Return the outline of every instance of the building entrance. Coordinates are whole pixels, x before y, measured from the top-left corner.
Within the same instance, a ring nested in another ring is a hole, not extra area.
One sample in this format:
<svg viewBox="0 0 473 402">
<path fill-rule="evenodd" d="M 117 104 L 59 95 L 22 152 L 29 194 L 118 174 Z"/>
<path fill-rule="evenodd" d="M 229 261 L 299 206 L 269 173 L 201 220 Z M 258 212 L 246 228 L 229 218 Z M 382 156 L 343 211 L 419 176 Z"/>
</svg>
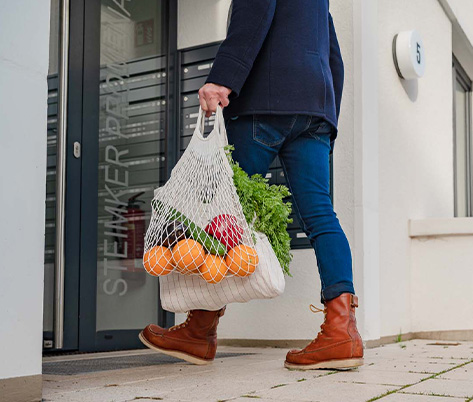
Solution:
<svg viewBox="0 0 473 402">
<path fill-rule="evenodd" d="M 176 152 L 169 143 L 176 134 L 168 130 L 170 95 L 169 85 L 170 67 L 169 48 L 175 28 L 175 2 L 163 0 L 65 0 L 63 6 L 68 8 L 68 13 L 61 12 L 61 4 L 53 1 L 52 24 L 60 40 L 51 35 L 51 65 L 49 83 L 48 171 L 46 215 L 44 349 L 92 351 L 142 347 L 136 334 L 150 322 L 158 322 L 162 325 L 172 325 L 173 316 L 160 309 L 158 281 L 146 273 L 142 265 L 144 234 L 150 218 L 150 202 L 155 188 L 164 183 L 172 166 L 172 159 L 167 156 Z M 63 204 L 60 200 L 59 186 L 61 159 L 64 167 L 63 184 L 65 188 Z M 66 69 L 54 68 L 65 61 L 61 50 L 61 41 L 68 41 Z M 67 75 L 67 88 L 61 87 L 61 74 Z M 69 13 L 67 36 L 62 18 Z M 65 145 L 62 155 L 58 145 L 62 139 Z M 58 207 L 63 209 L 64 219 L 58 216 Z M 66 130 L 61 132 L 61 123 L 65 121 Z"/>
</svg>

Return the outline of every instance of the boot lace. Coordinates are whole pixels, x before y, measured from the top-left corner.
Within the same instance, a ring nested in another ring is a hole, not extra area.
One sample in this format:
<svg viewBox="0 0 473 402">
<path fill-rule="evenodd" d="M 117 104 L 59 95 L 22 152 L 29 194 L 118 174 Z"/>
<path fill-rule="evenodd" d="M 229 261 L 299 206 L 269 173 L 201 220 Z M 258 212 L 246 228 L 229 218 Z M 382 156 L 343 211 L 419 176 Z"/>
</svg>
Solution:
<svg viewBox="0 0 473 402">
<path fill-rule="evenodd" d="M 190 319 L 192 316 L 192 311 L 188 311 L 187 314 L 186 320 L 183 323 L 175 325 L 169 328 L 168 330 L 171 331 L 185 327 L 189 323 Z"/>
<path fill-rule="evenodd" d="M 311 342 L 315 342 L 319 337 L 324 332 L 326 319 L 327 313 L 327 309 L 325 306 L 322 310 L 322 308 L 319 308 L 312 304 L 311 305 L 310 303 L 309 308 L 313 313 L 317 313 L 322 312 L 324 313 L 324 320 L 322 324 L 321 325 L 321 330 L 317 335 L 317 337 Z"/>
</svg>

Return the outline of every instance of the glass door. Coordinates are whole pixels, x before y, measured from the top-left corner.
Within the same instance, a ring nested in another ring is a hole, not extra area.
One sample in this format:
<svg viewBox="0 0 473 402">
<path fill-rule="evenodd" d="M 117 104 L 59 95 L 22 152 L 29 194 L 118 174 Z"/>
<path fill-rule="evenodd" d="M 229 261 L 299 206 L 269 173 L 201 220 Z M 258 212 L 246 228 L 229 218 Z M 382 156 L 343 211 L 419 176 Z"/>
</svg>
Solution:
<svg viewBox="0 0 473 402">
<path fill-rule="evenodd" d="M 100 13 L 100 63 L 98 149 L 98 180 L 97 261 L 96 330 L 100 344 L 113 343 L 113 333 L 134 335 L 148 324 L 157 321 L 159 300 L 158 280 L 147 274 L 142 265 L 145 231 L 151 215 L 151 201 L 154 189 L 165 181 L 166 146 L 165 141 L 166 91 L 166 10 L 163 0 L 136 0 L 119 2 L 111 0 L 101 0 Z"/>
<path fill-rule="evenodd" d="M 149 323 L 157 323 L 163 326 L 173 325 L 174 316 L 160 308 L 158 279 L 147 274 L 142 265 L 145 230 L 149 222 L 154 189 L 164 183 L 177 157 L 177 125 L 172 122 L 170 104 L 176 103 L 177 98 L 172 96 L 170 78 L 175 72 L 169 60 L 177 58 L 176 41 L 177 0 L 51 0 L 52 11 L 50 88 L 48 132 L 48 171 L 46 213 L 44 348 L 65 350 L 100 351 L 143 347 L 136 335 Z M 54 288 L 57 283 L 55 272 L 56 229 L 55 212 L 58 208 L 55 199 L 58 85 L 58 50 L 61 42 L 57 27 L 62 2 L 69 5 L 67 88 L 66 114 L 67 118 L 65 168 L 65 222 L 63 303 L 57 308 Z M 63 346 L 56 346 L 54 342 L 58 317 L 63 320 Z"/>
<path fill-rule="evenodd" d="M 170 133 L 166 130 L 168 118 L 169 89 L 168 82 L 169 60 L 169 0 L 103 0 L 99 2 L 85 1 L 85 18 L 84 49 L 91 49 L 84 55 L 84 77 L 82 192 L 80 320 L 79 344 L 82 350 L 109 350 L 142 347 L 137 335 L 147 324 L 159 322 L 163 325 L 172 325 L 172 315 L 164 314 L 159 305 L 159 280 L 147 274 L 142 265 L 145 232 L 149 222 L 154 189 L 164 183 L 167 177 Z"/>
</svg>

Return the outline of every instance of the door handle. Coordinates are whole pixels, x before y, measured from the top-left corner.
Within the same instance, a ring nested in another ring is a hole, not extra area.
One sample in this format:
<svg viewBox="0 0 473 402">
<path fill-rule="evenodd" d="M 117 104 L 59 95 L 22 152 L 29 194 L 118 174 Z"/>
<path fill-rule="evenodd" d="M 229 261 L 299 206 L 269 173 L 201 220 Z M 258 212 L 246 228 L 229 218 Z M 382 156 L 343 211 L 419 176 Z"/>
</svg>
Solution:
<svg viewBox="0 0 473 402">
<path fill-rule="evenodd" d="M 77 141 L 75 141 L 73 147 L 73 154 L 76 159 L 80 158 L 81 156 L 81 143 Z"/>
</svg>

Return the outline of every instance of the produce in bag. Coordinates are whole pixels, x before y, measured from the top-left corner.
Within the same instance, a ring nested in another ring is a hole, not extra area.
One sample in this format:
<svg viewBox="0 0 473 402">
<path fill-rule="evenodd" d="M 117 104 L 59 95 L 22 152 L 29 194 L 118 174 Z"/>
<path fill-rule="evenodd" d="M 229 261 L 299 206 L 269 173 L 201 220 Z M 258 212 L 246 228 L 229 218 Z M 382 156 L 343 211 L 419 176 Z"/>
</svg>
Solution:
<svg viewBox="0 0 473 402">
<path fill-rule="evenodd" d="M 147 272 L 151 275 L 155 276 L 166 275 L 172 272 L 174 268 L 172 262 L 172 256 L 171 251 L 166 247 L 160 246 L 156 246 L 144 253 L 144 266 Z"/>
<path fill-rule="evenodd" d="M 280 264 L 285 275 L 292 276 L 289 270 L 289 265 L 293 257 L 290 251 L 291 247 L 291 239 L 287 229 L 288 224 L 294 221 L 289 217 L 292 210 L 292 206 L 291 202 L 287 200 L 291 194 L 286 186 L 281 184 L 269 184 L 268 179 L 260 174 L 256 174 L 249 176 L 232 157 L 233 146 L 228 144 L 225 148 L 229 162 L 233 171 L 233 179 L 246 220 L 256 232 L 263 233 L 267 238 Z"/>
<path fill-rule="evenodd" d="M 224 258 L 216 255 L 209 254 L 205 259 L 203 264 L 199 267 L 199 271 L 202 277 L 209 283 L 218 283 L 225 277 L 228 272 L 228 266 Z"/>
<path fill-rule="evenodd" d="M 242 237 L 243 229 L 240 227 L 238 225 L 235 217 L 227 214 L 223 214 L 216 217 L 207 225 L 205 229 L 206 233 L 210 234 L 223 243 L 227 250 L 228 251 L 239 244 Z"/>
<path fill-rule="evenodd" d="M 159 277 L 160 299 L 162 308 L 167 311 L 182 313 L 194 309 L 217 310 L 230 303 L 243 303 L 255 299 L 269 299 L 282 295 L 285 285 L 284 273 L 287 269 L 291 257 L 289 253 L 289 236 L 286 231 L 291 205 L 283 200 L 290 192 L 283 186 L 269 186 L 262 177 L 254 176 L 249 178 L 237 164 L 231 160 L 221 107 L 217 107 L 213 131 L 207 137 L 203 137 L 203 111 L 199 108 L 199 115 L 192 139 L 180 161 L 171 174 L 171 180 L 175 183 L 166 188 L 156 188 L 153 203 L 153 214 L 146 238 L 146 251 L 163 241 L 161 235 L 167 222 L 176 220 L 187 226 L 186 238 L 198 242 L 203 248 L 199 254 L 205 257 L 196 274 L 194 267 L 200 263 L 191 264 L 191 274 L 182 274 L 173 264 L 173 272 Z M 183 270 L 188 270 L 187 263 L 196 258 L 190 255 Z M 185 240 L 178 235 L 179 241 Z"/>
<path fill-rule="evenodd" d="M 226 135 L 223 125 L 223 115 L 216 118 L 216 125 L 220 124 L 220 129 L 215 130 L 207 137 L 203 137 L 203 127 L 195 132 L 188 147 L 172 171 L 170 179 L 161 187 L 156 190 L 152 203 L 152 215 L 145 239 L 145 251 L 143 262 L 147 271 L 153 275 L 167 275 L 171 272 L 183 275 L 194 275 L 211 284 L 216 284 L 231 276 L 245 277 L 253 274 L 258 267 L 258 257 L 255 245 L 255 235 L 245 218 L 233 180 L 233 173 L 224 148 L 227 143 Z M 159 253 L 159 258 L 155 258 L 153 252 L 155 248 Z M 200 109 L 199 118 L 202 125 L 203 119 Z"/>
</svg>

